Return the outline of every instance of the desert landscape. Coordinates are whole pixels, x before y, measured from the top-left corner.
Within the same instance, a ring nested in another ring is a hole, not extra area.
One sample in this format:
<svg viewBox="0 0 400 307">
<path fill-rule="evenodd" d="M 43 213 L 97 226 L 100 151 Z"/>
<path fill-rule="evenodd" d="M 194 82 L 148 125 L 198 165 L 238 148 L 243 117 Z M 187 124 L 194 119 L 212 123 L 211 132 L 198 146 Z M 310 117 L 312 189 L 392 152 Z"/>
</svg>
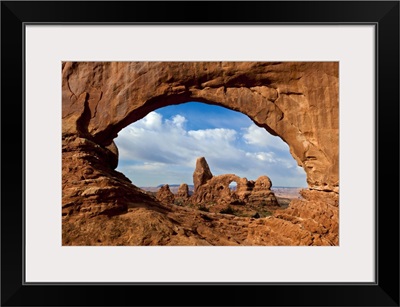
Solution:
<svg viewBox="0 0 400 307">
<path fill-rule="evenodd" d="M 62 246 L 91 246 L 95 245 L 116 246 L 143 246 L 148 245 L 171 246 L 225 246 L 240 245 L 247 246 L 262 245 L 273 246 L 318 245 L 339 246 L 339 143 L 338 62 L 62 62 Z M 274 186 L 267 173 L 253 180 L 230 173 L 214 175 L 205 156 L 194 156 L 192 182 L 162 183 L 156 186 L 137 186 L 134 181 L 116 169 L 119 162 L 119 149 L 114 141 L 123 128 L 141 119 L 151 112 L 165 106 L 183 104 L 190 101 L 221 106 L 247 115 L 257 126 L 282 139 L 289 147 L 291 156 L 306 173 L 307 188 Z"/>
</svg>

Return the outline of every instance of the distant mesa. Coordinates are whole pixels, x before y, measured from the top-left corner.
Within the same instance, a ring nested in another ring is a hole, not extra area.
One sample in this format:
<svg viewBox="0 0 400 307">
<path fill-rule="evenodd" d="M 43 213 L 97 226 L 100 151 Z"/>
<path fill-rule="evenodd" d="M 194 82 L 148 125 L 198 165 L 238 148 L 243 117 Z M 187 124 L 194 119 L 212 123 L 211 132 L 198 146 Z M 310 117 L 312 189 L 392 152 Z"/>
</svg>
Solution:
<svg viewBox="0 0 400 307">
<path fill-rule="evenodd" d="M 173 187 L 179 187 L 180 185 L 181 184 L 176 184 L 162 183 L 164 184 L 160 184 L 156 187 L 159 188 L 167 184 L 168 184 L 170 188 Z"/>
</svg>

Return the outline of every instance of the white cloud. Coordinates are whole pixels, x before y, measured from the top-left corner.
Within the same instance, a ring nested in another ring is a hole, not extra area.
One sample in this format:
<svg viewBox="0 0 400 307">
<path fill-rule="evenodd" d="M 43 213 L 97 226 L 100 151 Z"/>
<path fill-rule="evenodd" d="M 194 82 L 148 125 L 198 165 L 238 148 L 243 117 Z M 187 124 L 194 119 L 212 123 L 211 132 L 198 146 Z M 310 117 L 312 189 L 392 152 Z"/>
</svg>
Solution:
<svg viewBox="0 0 400 307">
<path fill-rule="evenodd" d="M 158 130 L 161 128 L 162 122 L 162 116 L 159 114 L 155 112 L 151 112 L 146 116 L 142 119 L 143 120 L 136 122 L 139 124 L 135 125 L 139 128 L 143 128 L 151 130 Z"/>
<path fill-rule="evenodd" d="M 172 119 L 173 124 L 177 126 L 175 127 L 182 128 L 183 128 L 184 123 L 187 121 L 186 118 L 178 114 L 179 115 L 174 116 Z"/>
<path fill-rule="evenodd" d="M 122 172 L 131 179 L 133 183 L 139 186 L 157 185 L 163 183 L 185 183 L 192 184 L 192 176 L 195 166 L 196 159 L 202 155 L 206 158 L 214 175 L 232 173 L 254 180 L 263 175 L 269 176 L 275 185 L 284 185 L 285 180 L 292 185 L 296 182 L 305 182 L 305 175 L 298 172 L 296 163 L 290 155 L 286 144 L 279 144 L 280 139 L 276 140 L 263 129 L 253 125 L 246 128 L 238 128 L 239 132 L 232 129 L 221 128 L 185 131 L 185 126 L 188 121 L 183 115 L 177 115 L 165 120 L 158 112 L 151 112 L 143 119 L 127 127 L 121 131 L 115 141 L 119 149 L 120 159 L 118 170 Z M 277 153 L 272 149 L 276 148 L 281 149 L 286 146 L 286 154 Z M 252 152 L 249 145 L 244 146 L 243 139 L 247 144 L 256 145 Z M 289 176 L 290 180 L 284 178 Z"/>
<path fill-rule="evenodd" d="M 257 126 L 253 123 L 248 127 L 243 129 L 244 133 L 243 138 L 247 144 L 254 145 L 260 147 L 270 147 L 283 150 L 290 150 L 287 144 L 283 142 L 280 138 L 276 136 L 272 136 L 271 134 L 267 133 L 265 129 Z"/>
<path fill-rule="evenodd" d="M 195 130 L 188 131 L 188 135 L 192 137 L 197 140 L 201 141 L 205 140 L 220 141 L 229 142 L 235 140 L 235 137 L 237 133 L 235 130 L 230 129 L 218 128 L 214 128 L 216 129 Z"/>
<path fill-rule="evenodd" d="M 277 161 L 274 157 L 274 153 L 270 152 L 269 153 L 265 152 L 246 152 L 246 156 L 250 158 L 257 159 L 261 161 L 265 161 L 271 163 L 277 163 Z"/>
</svg>

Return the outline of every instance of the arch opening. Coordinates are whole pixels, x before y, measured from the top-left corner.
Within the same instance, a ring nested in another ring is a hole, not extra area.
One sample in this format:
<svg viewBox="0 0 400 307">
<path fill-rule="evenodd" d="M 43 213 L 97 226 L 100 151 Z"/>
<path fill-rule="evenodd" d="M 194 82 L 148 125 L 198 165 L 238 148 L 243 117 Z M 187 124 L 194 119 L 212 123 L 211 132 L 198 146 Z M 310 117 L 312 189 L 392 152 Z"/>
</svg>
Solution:
<svg viewBox="0 0 400 307">
<path fill-rule="evenodd" d="M 291 154 L 288 145 L 279 138 L 270 134 L 263 128 L 257 126 L 251 118 L 240 112 L 212 104 L 192 101 L 180 104 L 168 106 L 151 111 L 145 116 L 124 128 L 114 140 L 119 150 L 119 161 L 117 170 L 125 174 L 134 184 L 143 189 L 154 192 L 162 186 L 168 184 L 172 192 L 177 192 L 180 184 L 185 183 L 189 185 L 190 192 L 194 191 L 192 177 L 197 157 L 204 156 L 207 160 L 214 175 L 232 174 L 251 180 L 255 180 L 259 177 L 265 175 L 272 179 L 273 187 L 297 189 L 307 187 L 306 175 L 302 167 L 298 166 Z M 236 190 L 238 184 L 233 181 L 228 187 L 232 190 Z"/>
<path fill-rule="evenodd" d="M 235 192 L 237 189 L 237 183 L 236 181 L 232 181 L 229 185 L 229 189 L 233 192 Z"/>
</svg>

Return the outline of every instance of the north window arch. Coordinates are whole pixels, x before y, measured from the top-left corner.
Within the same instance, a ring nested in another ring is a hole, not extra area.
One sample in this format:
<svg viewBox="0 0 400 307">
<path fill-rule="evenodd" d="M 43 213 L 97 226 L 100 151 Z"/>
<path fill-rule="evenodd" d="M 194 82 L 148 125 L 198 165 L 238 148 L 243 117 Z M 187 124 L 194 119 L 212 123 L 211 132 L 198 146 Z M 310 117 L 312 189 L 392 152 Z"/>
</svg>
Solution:
<svg viewBox="0 0 400 307">
<path fill-rule="evenodd" d="M 146 207 L 149 215 L 169 211 L 156 203 L 133 184 L 121 173 L 116 171 L 118 151 L 113 141 L 121 130 L 130 124 L 163 107 L 194 101 L 220 106 L 245 114 L 259 127 L 284 140 L 289 146 L 291 155 L 307 174 L 308 189 L 302 194 L 304 198 L 285 211 L 293 220 L 278 215 L 268 220 L 279 224 L 288 223 L 290 227 L 297 227 L 302 239 L 298 244 L 337 245 L 338 241 L 339 143 L 338 62 L 221 62 L 62 62 L 62 203 L 63 221 L 73 222 L 75 217 L 117 216 L 128 212 L 129 206 Z M 300 216 L 304 213 L 312 219 L 312 223 L 305 223 Z M 278 242 L 287 246 L 291 242 Z M 273 243 L 267 239 L 266 244 Z M 316 230 L 315 225 L 321 225 Z M 284 234 L 280 239 L 286 239 Z"/>
<path fill-rule="evenodd" d="M 223 106 L 247 115 L 259 126 L 268 130 L 271 134 L 280 136 L 289 145 L 291 154 L 307 173 L 307 182 L 310 190 L 338 192 L 339 184 L 338 133 L 339 129 L 338 84 L 338 62 L 220 62 L 62 62 L 63 135 L 79 135 L 92 138 L 97 143 L 103 146 L 109 146 L 120 130 L 129 124 L 142 118 L 150 112 L 164 106 L 191 101 L 197 101 Z"/>
</svg>

